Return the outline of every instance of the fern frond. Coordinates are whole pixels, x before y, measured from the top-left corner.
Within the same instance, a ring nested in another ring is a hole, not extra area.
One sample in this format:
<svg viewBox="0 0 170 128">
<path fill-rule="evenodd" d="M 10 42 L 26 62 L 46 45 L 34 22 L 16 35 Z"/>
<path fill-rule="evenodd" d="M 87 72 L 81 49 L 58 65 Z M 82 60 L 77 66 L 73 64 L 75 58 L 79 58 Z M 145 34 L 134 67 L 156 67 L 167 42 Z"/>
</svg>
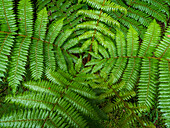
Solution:
<svg viewBox="0 0 170 128">
<path fill-rule="evenodd" d="M 116 36 L 116 43 L 118 51 L 117 52 L 118 56 L 122 56 L 120 57 L 126 56 L 126 51 L 127 53 L 126 48 L 126 44 L 124 35 L 121 31 L 117 31 Z"/>
<path fill-rule="evenodd" d="M 121 81 L 121 82 L 117 84 L 111 85 L 107 82 L 102 82 L 99 84 L 95 84 L 97 85 L 93 87 L 96 88 L 100 88 L 105 90 L 100 96 L 99 94 L 99 98 L 103 99 L 104 98 L 108 97 L 113 97 L 114 99 L 113 101 L 109 102 L 104 106 L 103 110 L 106 112 L 115 111 L 119 111 L 119 115 L 120 114 L 122 110 L 122 113 L 121 118 L 120 118 L 117 126 L 119 127 L 126 126 L 130 127 L 135 125 L 138 124 L 137 126 L 141 125 L 139 126 L 146 127 L 144 126 L 148 127 L 152 126 L 153 128 L 153 124 L 152 123 L 148 124 L 148 121 L 146 121 L 141 118 L 137 115 L 140 114 L 142 112 L 147 110 L 147 107 L 143 106 L 139 106 L 139 107 L 135 104 L 129 103 L 128 101 L 130 98 L 135 96 L 137 94 L 133 91 L 128 91 L 125 86 L 125 82 L 123 81 Z"/>
<path fill-rule="evenodd" d="M 16 97 L 7 96 L 6 100 L 12 103 L 15 102 L 18 104 L 20 104 L 26 106 L 30 108 L 37 108 L 46 109 L 50 111 L 53 107 L 53 106 L 57 101 L 60 97 L 60 96 L 63 92 L 63 88 L 47 81 L 41 81 L 37 82 L 32 81 L 25 83 L 24 82 L 24 87 L 26 87 L 33 91 L 37 91 L 35 92 L 25 92 L 25 93 L 21 95 L 17 95 Z M 90 117 L 94 118 L 94 116 L 97 116 L 96 111 L 95 113 L 92 107 L 85 99 L 81 97 L 77 94 L 69 90 L 66 90 L 64 93 L 64 99 L 74 106 L 83 113 Z M 38 92 L 40 93 L 37 93 Z"/>
<path fill-rule="evenodd" d="M 14 36 L 13 36 L 10 34 L 5 35 L 7 34 L 0 34 L 0 42 L 3 42 L 1 43 L 0 44 L 0 81 L 4 81 L 2 80 L 5 76 L 6 70 L 7 69 L 8 61 L 9 61 L 7 55 L 10 55 L 11 51 L 10 51 L 14 41 Z"/>
<path fill-rule="evenodd" d="M 12 33 L 16 32 L 17 28 L 16 26 L 16 22 L 14 13 L 12 9 L 13 9 L 13 1 L 11 0 L 5 1 L 7 0 L 1 0 L 0 3 L 1 8 L 0 9 L 0 15 L 1 13 L 0 17 L 1 27 L 1 31 L 10 32 L 14 32 Z"/>
<path fill-rule="evenodd" d="M 33 20 L 32 22 L 33 16 L 32 8 L 31 6 L 31 2 L 28 0 L 21 0 L 18 7 L 18 14 L 19 30 L 19 34 L 25 35 L 28 36 L 28 37 L 17 37 L 15 46 L 13 50 L 11 59 L 10 68 L 8 75 L 9 75 L 8 79 L 9 85 L 10 86 L 12 87 L 14 94 L 16 91 L 17 87 L 20 83 L 20 81 L 24 78 L 21 76 L 24 76 L 26 70 L 25 67 L 27 59 L 28 52 L 29 46 L 31 42 L 31 40 L 29 37 L 31 37 L 33 32 L 32 33 Z"/>
<path fill-rule="evenodd" d="M 169 94 L 170 90 L 170 62 L 163 60 L 158 63 L 160 63 L 159 66 L 159 71 L 160 75 L 158 76 L 160 76 L 159 81 L 160 81 L 159 88 L 159 106 L 158 106 L 161 110 L 163 118 L 165 121 L 165 123 L 167 127 L 170 127 L 170 102 L 169 104 L 170 100 L 170 96 L 169 98 L 170 92 Z"/>
<path fill-rule="evenodd" d="M 123 32 L 125 36 L 126 34 L 128 29 L 126 29 L 130 27 L 130 24 L 139 34 L 142 39 L 143 37 L 143 33 L 145 32 L 145 28 L 142 24 L 141 26 L 141 23 L 137 22 L 136 20 L 131 18 L 132 17 L 128 17 L 124 15 L 122 17 L 122 14 L 118 12 L 114 13 L 112 12 L 108 13 L 110 14 L 110 16 L 114 18 L 114 19 L 119 21 L 120 23 L 120 28 L 119 28 L 115 26 L 115 28 Z"/>
<path fill-rule="evenodd" d="M 103 33 L 97 32 L 94 34 L 96 35 L 95 38 L 98 42 L 99 43 L 106 48 L 108 47 L 108 44 L 105 40 L 104 36 L 101 34 Z"/>
<path fill-rule="evenodd" d="M 119 27 L 120 26 L 119 22 L 118 22 L 111 17 L 106 13 L 101 12 L 103 13 L 99 12 L 101 11 L 91 10 L 80 10 L 76 13 L 79 15 L 83 15 L 92 19 L 98 20 L 98 18 L 100 22 L 101 21 L 109 25 L 114 26 L 115 26 L 115 25 Z M 100 19 L 99 17 L 100 15 Z"/>
<path fill-rule="evenodd" d="M 43 71 L 43 42 L 39 40 L 33 40 L 32 45 L 31 43 L 30 59 L 30 67 L 32 78 L 36 79 L 40 79 L 42 75 Z M 34 26 L 34 37 L 39 39 L 44 40 L 46 31 L 47 21 L 48 16 L 47 15 L 47 11 L 45 7 L 44 9 L 39 12 L 38 15 L 36 22 Z"/>
<path fill-rule="evenodd" d="M 59 47 L 61 47 L 63 44 L 72 33 L 74 30 L 75 29 L 67 29 L 67 30 L 58 36 L 55 42 L 55 44 Z"/>
<path fill-rule="evenodd" d="M 90 30 L 92 31 L 88 31 L 77 37 L 79 41 L 85 39 L 89 39 L 87 38 L 93 37 L 94 31 Z"/>
<path fill-rule="evenodd" d="M 138 113 L 142 112 L 141 111 L 142 108 L 142 110 L 146 110 L 146 109 L 141 107 L 140 109 L 140 107 L 136 107 L 136 105 L 134 104 L 128 104 L 129 106 L 128 110 L 127 108 L 123 109 L 124 110 L 123 113 L 122 117 L 124 117 L 120 119 L 118 125 L 120 127 L 138 127 L 138 126 L 142 127 L 155 128 L 154 124 L 153 123 L 146 120 L 144 120 L 138 117 L 137 114 Z"/>
<path fill-rule="evenodd" d="M 72 75 L 74 76 L 76 73 L 75 67 L 74 66 L 73 59 L 64 49 L 63 53 L 66 58 L 66 63 L 70 65 L 67 66 L 68 70 L 68 72 Z"/>
<path fill-rule="evenodd" d="M 105 42 L 106 42 L 109 54 L 109 56 L 113 58 L 116 57 L 117 57 L 117 52 L 116 47 L 114 41 L 110 40 L 110 39 L 105 37 Z"/>
<path fill-rule="evenodd" d="M 120 58 L 122 57 L 118 58 L 116 63 L 112 70 L 110 75 L 109 82 L 110 83 L 114 84 L 115 83 L 119 80 L 125 68 L 127 61 L 127 59 L 125 58 Z"/>
<path fill-rule="evenodd" d="M 169 8 L 166 3 L 161 0 L 141 0 L 147 2 L 148 2 L 148 3 L 153 5 L 156 6 L 157 10 L 161 10 L 162 12 L 166 13 L 169 18 Z"/>
<path fill-rule="evenodd" d="M 78 17 L 76 13 L 77 13 L 77 11 L 83 8 L 85 8 L 85 5 L 81 4 L 77 4 L 77 2 L 75 2 L 72 0 L 73 1 L 69 1 L 65 0 L 67 1 L 60 1 L 54 2 L 50 5 L 49 10 L 49 12 L 50 10 L 52 14 L 51 15 L 49 18 L 52 20 L 56 20 L 56 19 L 58 20 L 65 17 L 67 19 L 65 19 L 63 24 L 64 24 L 65 27 L 62 29 L 65 30 L 70 29 L 77 25 L 78 23 L 82 21 L 83 18 L 84 20 L 84 17 L 80 16 L 82 17 Z M 52 10 L 50 9 L 53 8 Z"/>
<path fill-rule="evenodd" d="M 111 11 L 118 11 L 118 10 L 126 14 L 127 12 L 126 8 L 125 8 L 121 6 L 116 4 L 109 0 L 103 2 L 103 0 L 96 1 L 94 0 L 82 0 L 92 7 L 98 9 L 99 10 L 108 11 L 106 12 Z M 80 0 L 78 1 L 81 2 Z"/>
<path fill-rule="evenodd" d="M 15 96 L 7 96 L 6 98 L 6 102 L 10 103 L 14 103 L 16 104 L 24 107 L 23 110 L 25 111 L 24 116 L 23 113 L 23 111 L 17 112 L 18 115 L 23 115 L 22 117 L 20 117 L 16 116 L 16 112 L 16 111 L 9 115 L 8 114 L 3 116 L 0 121 L 0 126 L 5 126 L 12 127 L 18 125 L 16 124 L 26 127 L 30 127 L 30 125 L 33 125 L 41 127 L 56 127 L 60 126 L 65 127 L 76 127 L 78 128 L 83 127 L 81 128 L 87 127 L 87 120 L 82 116 L 85 115 L 88 117 L 93 120 L 99 120 L 98 114 L 89 102 L 79 94 L 81 94 L 85 97 L 95 98 L 94 97 L 88 95 L 94 93 L 90 88 L 82 84 L 82 85 L 76 80 L 71 77 L 70 74 L 66 73 L 61 70 L 58 70 L 58 72 L 51 72 L 49 69 L 47 73 L 47 77 L 54 82 L 55 83 L 53 83 L 46 81 L 42 81 L 34 82 L 36 81 L 31 81 L 24 83 L 24 87 L 28 88 L 30 90 L 23 93 L 24 94 L 19 94 Z M 34 110 L 41 113 L 38 118 L 36 114 L 35 116 Z M 67 84 L 66 79 L 70 80 L 70 84 Z M 42 111 L 45 111 L 46 113 L 42 115 L 41 114 Z M 79 89 L 74 87 L 75 86 L 81 86 Z M 39 121 L 38 124 L 34 120 L 34 119 Z M 26 126 L 26 123 L 30 123 Z M 24 109 L 25 108 L 31 108 L 29 109 Z M 48 122 L 52 122 L 52 124 L 50 123 Z M 71 82 L 74 81 L 76 82 Z M 86 90 L 87 92 L 84 91 Z M 40 119 L 43 118 L 42 120 Z"/>
<path fill-rule="evenodd" d="M 63 71 L 67 71 L 67 65 L 62 51 L 58 46 L 57 49 L 56 53 L 57 63 L 61 70 L 62 69 Z"/>
<path fill-rule="evenodd" d="M 99 52 L 103 57 L 104 58 L 109 58 L 109 55 L 107 51 L 103 46 L 99 45 L 98 49 L 99 47 Z"/>
<path fill-rule="evenodd" d="M 79 29 L 85 28 L 88 29 L 86 28 L 91 29 L 95 29 L 101 32 L 106 35 L 111 37 L 113 40 L 115 36 L 113 32 L 108 29 L 110 28 L 106 27 L 107 26 L 102 23 L 98 23 L 98 24 L 96 27 L 97 21 L 86 21 L 88 22 L 84 22 L 82 23 L 77 25 L 76 28 Z"/>
<path fill-rule="evenodd" d="M 7 55 L 10 55 L 11 51 L 11 48 L 13 44 L 14 40 L 14 36 L 11 34 L 9 33 L 15 33 L 17 29 L 16 24 L 15 15 L 13 13 L 13 5 L 12 7 L 13 3 L 12 0 L 7 1 L 3 0 L 1 0 L 0 3 L 0 8 L 1 6 L 0 11 L 0 81 L 1 83 L 3 76 L 4 78 L 4 73 L 6 73 L 6 69 L 8 64 L 8 59 Z M 6 34 L 2 32 L 10 32 Z"/>
<path fill-rule="evenodd" d="M 161 12 L 162 9 L 160 10 L 159 11 L 160 5 L 158 7 L 153 5 L 154 4 L 149 4 L 145 2 L 143 2 L 139 0 L 137 0 L 132 3 L 132 1 L 128 0 L 126 0 L 127 4 L 130 5 L 131 5 L 135 8 L 145 12 L 150 15 L 154 17 L 156 19 L 160 21 L 165 23 L 166 26 L 167 24 L 166 19 L 166 15 L 162 13 Z"/>
<path fill-rule="evenodd" d="M 93 42 L 90 40 L 86 40 L 88 41 L 85 41 L 82 45 L 80 49 L 80 53 L 84 52 L 91 44 Z"/>
<path fill-rule="evenodd" d="M 59 20 L 57 22 L 53 22 L 49 27 L 49 30 L 46 37 L 46 41 L 51 43 L 48 43 L 50 44 L 45 43 L 45 65 L 47 68 L 51 68 L 51 69 L 55 70 L 56 66 L 55 65 L 55 59 L 54 55 L 53 46 L 54 41 L 59 33 L 59 32 L 61 29 L 63 25 L 63 19 Z"/>
<path fill-rule="evenodd" d="M 80 56 L 80 57 L 77 61 L 75 65 L 75 69 L 78 73 L 79 72 L 82 66 L 82 56 Z"/>
<path fill-rule="evenodd" d="M 155 52 L 155 56 L 161 58 L 170 59 L 170 36 L 169 38 L 170 32 L 170 27 L 169 25 L 166 31 L 162 41 L 159 42 L 161 43 L 159 43 L 157 48 Z"/>
<path fill-rule="evenodd" d="M 116 59 L 112 58 L 111 58 L 107 60 L 105 65 L 104 66 L 100 71 L 100 75 L 104 78 L 106 75 L 107 77 L 107 73 L 108 75 L 113 68 L 116 62 Z"/>
<path fill-rule="evenodd" d="M 35 1 L 27 0 L 15 0 L 15 4 L 10 0 L 0 0 L 0 91 L 1 95 L 0 106 L 0 127 L 57 127 L 61 128 L 82 127 L 99 127 L 98 121 L 100 122 L 101 111 L 92 104 L 96 104 L 108 114 L 110 118 L 117 117 L 112 123 L 112 127 L 154 127 L 155 121 L 161 119 L 168 128 L 170 124 L 169 98 L 170 68 L 169 59 L 170 53 L 169 49 L 170 43 L 170 28 L 169 26 L 164 34 L 164 29 L 169 21 L 169 8 L 170 2 L 167 0 L 141 0 L 96 0 L 39 0 Z M 149 114 L 153 107 L 157 111 L 151 113 L 150 121 L 144 115 Z M 9 113 L 4 107 L 9 106 Z M 21 82 L 24 85 L 17 89 Z M 159 41 L 162 33 L 163 40 Z M 103 119 L 102 123 L 109 122 Z M 153 116 L 154 121 L 150 122 Z M 35 7 L 31 6 L 34 2 Z M 136 105 L 136 97 L 138 101 Z M 19 20 L 16 23 L 15 19 Z M 156 20 L 160 21 L 157 24 Z M 39 80 L 42 78 L 46 80 Z"/>
<path fill-rule="evenodd" d="M 66 51 L 67 50 L 72 47 L 78 44 L 79 43 L 77 38 L 72 38 L 74 39 L 70 39 L 68 42 L 63 45 L 63 47 Z"/>
<path fill-rule="evenodd" d="M 74 76 L 71 76 L 71 75 L 67 73 L 62 71 L 60 72 L 54 72 L 50 70 L 47 70 L 46 74 L 48 79 L 52 81 L 52 82 L 64 87 L 66 87 L 84 96 L 92 99 L 96 98 L 95 94 L 89 87 L 85 86 L 79 82 L 76 82 L 75 79 L 77 78 L 71 78 Z M 70 76 L 69 78 L 71 79 L 69 80 L 62 75 L 61 73 L 65 74 L 66 76 L 66 74 Z M 79 77 L 81 76 L 76 76 Z"/>
<path fill-rule="evenodd" d="M 107 60 L 105 59 L 103 59 L 97 63 L 93 68 L 92 73 L 94 73 L 101 69 L 104 65 Z"/>
<path fill-rule="evenodd" d="M 37 0 L 37 7 L 38 7 L 37 11 L 40 12 L 38 11 L 43 10 L 46 5 L 50 3 L 50 0 Z"/>
<path fill-rule="evenodd" d="M 135 86 L 139 77 L 140 65 L 141 67 L 140 63 L 141 65 L 141 59 L 139 58 L 129 58 L 128 62 L 127 67 L 123 76 L 124 81 L 125 79 L 126 84 L 127 85 L 125 85 L 128 90 L 132 90 Z"/>
<path fill-rule="evenodd" d="M 158 85 L 157 79 L 158 79 L 156 74 L 158 73 L 158 60 L 154 59 L 150 59 L 151 58 L 147 59 L 143 59 L 142 62 L 141 72 L 139 81 L 138 92 L 138 103 L 141 105 L 145 105 L 149 108 L 153 108 L 152 107 L 155 103 L 156 94 L 157 90 L 157 83 Z"/>
<path fill-rule="evenodd" d="M 10 128 L 15 127 L 19 127 L 26 126 L 24 127 L 29 128 L 31 126 L 41 127 L 46 117 L 49 113 L 49 111 L 45 110 L 35 110 L 33 109 L 32 111 L 28 109 L 29 110 L 24 110 L 14 111 L 14 112 L 7 115 L 4 115 L 0 121 L 0 126 L 2 127 L 6 127 Z M 56 123 L 58 122 L 56 120 L 54 120 L 48 119 L 47 124 L 52 121 L 52 122 L 56 122 Z M 53 116 L 55 115 L 51 115 L 51 114 L 49 115 Z M 58 121 L 59 122 L 59 119 Z"/>
<path fill-rule="evenodd" d="M 94 67 L 90 69 L 92 69 L 92 73 L 96 72 L 100 70 L 100 74 L 104 79 L 105 75 L 106 77 L 108 73 L 110 73 L 114 66 L 117 60 L 114 58 L 110 58 L 108 59 L 93 59 L 87 63 L 86 64 L 85 66 L 92 66 Z"/>
<path fill-rule="evenodd" d="M 151 23 L 152 19 L 153 18 L 149 17 L 149 15 L 141 11 L 140 11 L 128 6 L 124 1 L 114 0 L 113 0 L 115 3 L 120 5 L 126 8 L 127 8 L 127 17 L 133 18 L 134 20 L 138 21 L 143 25 L 147 27 L 150 23 Z"/>
<path fill-rule="evenodd" d="M 127 56 L 130 56 L 128 57 L 133 56 L 137 56 L 139 45 L 138 39 L 139 40 L 138 34 L 132 26 L 130 26 L 130 27 L 127 34 Z"/>
<path fill-rule="evenodd" d="M 89 52 L 89 54 L 93 57 L 97 59 L 103 59 L 101 55 L 93 53 L 94 52 Z"/>
<path fill-rule="evenodd" d="M 155 20 L 149 25 L 149 26 L 146 33 L 145 33 L 143 42 L 140 48 L 139 52 L 139 56 L 145 56 L 150 57 L 152 56 L 155 49 L 157 45 L 160 38 L 161 31 L 161 27 L 160 29 L 159 23 L 158 25 Z"/>
</svg>

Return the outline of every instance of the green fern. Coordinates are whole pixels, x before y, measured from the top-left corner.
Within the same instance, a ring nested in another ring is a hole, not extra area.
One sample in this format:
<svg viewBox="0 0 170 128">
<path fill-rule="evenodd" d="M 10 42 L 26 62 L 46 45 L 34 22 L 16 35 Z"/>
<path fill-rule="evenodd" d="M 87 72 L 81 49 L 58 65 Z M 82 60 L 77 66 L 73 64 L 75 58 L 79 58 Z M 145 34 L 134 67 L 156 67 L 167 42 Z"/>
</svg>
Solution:
<svg viewBox="0 0 170 128">
<path fill-rule="evenodd" d="M 116 91 L 113 91 L 110 85 L 106 86 L 105 84 L 106 80 L 109 84 L 114 84 L 119 83 L 122 79 L 125 81 L 124 88 L 130 91 L 137 87 L 138 89 L 137 93 L 138 99 L 138 106 L 145 106 L 149 109 L 145 111 L 150 111 L 151 108 L 156 105 L 158 101 L 156 99 L 158 95 L 157 92 L 158 92 L 159 84 L 161 85 L 165 82 L 161 81 L 158 81 L 159 77 L 163 77 L 158 75 L 159 69 L 158 71 L 159 63 L 163 63 L 168 65 L 169 61 L 168 54 L 164 54 L 169 50 L 169 45 L 160 40 L 160 26 L 156 23 L 155 19 L 149 26 L 144 36 L 144 39 L 139 49 L 138 33 L 131 27 L 127 34 L 127 48 L 126 45 L 124 36 L 122 32 L 118 31 L 116 36 L 117 56 L 113 57 L 100 56 L 103 58 L 94 58 L 85 65 L 88 66 L 93 66 L 90 72 L 93 73 L 96 68 L 100 76 L 104 78 L 104 80 L 101 84 L 99 81 L 99 88 L 111 88 L 107 91 L 103 91 L 106 93 L 102 94 L 102 98 L 110 97 L 114 96 Z M 160 48 L 163 43 L 167 45 L 163 48 L 158 53 L 165 53 L 159 58 L 154 56 Z M 169 72 L 167 72 L 168 68 L 165 71 L 166 74 L 164 79 L 169 80 Z M 115 101 L 118 101 L 122 106 L 126 107 L 126 105 L 122 105 L 122 101 L 121 103 L 120 97 Z M 167 115 L 169 112 L 168 107 L 163 107 L 166 111 Z M 168 33 L 167 32 L 163 39 L 167 38 Z M 112 106 L 113 106 L 119 104 L 115 102 Z M 168 120 L 169 116 L 165 116 L 166 120 Z M 160 46 L 156 47 L 159 42 L 160 41 Z M 168 97 L 168 94 L 163 97 Z M 168 86 L 168 80 L 166 85 Z M 98 87 L 96 84 L 95 88 Z M 163 102 L 162 100 L 160 99 L 161 102 Z M 109 64 L 106 62 L 110 62 Z M 160 90 L 160 93 L 162 94 Z M 169 105 L 169 103 L 166 104 Z M 161 94 L 160 97 L 161 99 Z"/>
<path fill-rule="evenodd" d="M 19 2 L 11 0 L 0 0 L 0 92 L 2 97 L 0 106 L 4 106 L 0 110 L 0 127 L 97 127 L 107 121 L 103 112 L 95 106 L 99 106 L 108 116 L 112 114 L 119 119 L 111 123 L 116 127 L 154 127 L 155 122 L 143 116 L 146 113 L 151 113 L 152 109 L 157 109 L 163 123 L 170 128 L 169 94 L 170 82 L 170 43 L 169 11 L 170 2 L 167 0 L 164 1 L 160 0 L 126 0 L 122 1 L 118 0 L 57 0 L 59 1 L 43 0 L 32 1 L 30 0 L 19 0 Z"/>
<path fill-rule="evenodd" d="M 32 78 L 36 79 L 40 79 L 43 73 L 43 41 L 40 41 L 43 40 L 44 40 L 45 36 L 46 29 L 47 23 L 48 22 L 47 19 L 47 12 L 45 8 L 43 10 L 38 13 L 38 17 L 36 23 L 34 27 L 34 37 L 38 39 L 42 39 L 40 40 L 34 40 L 33 41 L 31 45 L 30 58 L 30 67 L 32 74 Z"/>
<path fill-rule="evenodd" d="M 4 1 L 0 1 L 0 7 L 1 5 L 0 13 L 1 31 L 0 41 L 3 43 L 0 43 L 1 50 L 0 51 L 0 61 L 1 59 L 0 68 L 0 81 L 2 81 L 2 77 L 3 78 L 7 68 L 8 62 L 9 59 L 8 59 L 7 55 L 10 55 L 11 49 L 12 46 L 14 42 L 14 38 L 13 34 L 15 34 L 16 30 L 17 30 L 15 18 L 13 12 L 11 8 L 13 8 L 12 4 L 12 0 L 10 1 L 6 1 L 2 0 Z M 8 13 L 6 12 L 7 10 L 8 12 Z"/>
<path fill-rule="evenodd" d="M 25 69 L 27 58 L 29 46 L 30 46 L 31 38 L 28 37 L 31 37 L 33 32 L 32 31 L 33 23 L 32 18 L 33 20 L 33 11 L 32 13 L 33 8 L 31 7 L 31 3 L 27 0 L 21 0 L 18 7 L 18 19 L 19 25 L 18 23 L 19 30 L 18 34 L 25 35 L 25 37 L 20 37 L 16 38 L 16 43 L 12 53 L 11 61 L 9 66 L 10 68 L 8 75 L 9 75 L 8 79 L 9 85 L 10 86 L 12 87 L 14 92 L 15 92 L 17 87 L 20 83 L 20 82 L 23 78 L 22 77 L 25 73 Z"/>
<path fill-rule="evenodd" d="M 78 127 L 78 128 L 87 126 L 87 121 L 81 116 L 85 115 L 89 117 L 93 120 L 99 120 L 99 117 L 95 110 L 88 101 L 84 98 L 82 96 L 94 99 L 96 98 L 95 93 L 88 87 L 76 81 L 76 77 L 72 78 L 71 74 L 66 73 L 61 70 L 54 72 L 50 70 L 47 70 L 47 78 L 53 82 L 45 81 L 37 81 L 39 82 L 31 81 L 27 82 L 22 85 L 30 90 L 15 96 L 6 96 L 6 102 L 13 103 L 20 105 L 29 109 L 24 109 L 21 111 L 14 111 L 9 115 L 5 115 L 1 118 L 0 123 L 0 127 L 29 127 L 33 126 L 40 127 Z M 69 77 L 70 81 L 67 80 L 67 77 Z"/>
</svg>

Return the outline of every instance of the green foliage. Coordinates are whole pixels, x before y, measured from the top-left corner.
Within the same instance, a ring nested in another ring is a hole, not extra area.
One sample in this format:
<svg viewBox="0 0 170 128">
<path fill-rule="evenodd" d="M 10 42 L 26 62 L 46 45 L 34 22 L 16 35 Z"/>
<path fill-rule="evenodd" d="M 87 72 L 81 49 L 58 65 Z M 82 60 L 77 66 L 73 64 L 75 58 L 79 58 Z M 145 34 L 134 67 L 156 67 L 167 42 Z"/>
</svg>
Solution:
<svg viewBox="0 0 170 128">
<path fill-rule="evenodd" d="M 164 90 L 163 88 L 169 88 L 169 58 L 168 54 L 164 55 L 169 49 L 169 45 L 166 45 L 167 47 L 161 50 L 163 54 L 160 58 L 154 56 L 161 47 L 156 47 L 160 42 L 160 46 L 164 43 L 160 39 L 160 26 L 154 20 L 149 26 L 144 36 L 143 41 L 139 47 L 138 35 L 136 31 L 131 27 L 127 33 L 127 37 L 126 41 L 123 34 L 121 31 L 117 31 L 116 37 L 117 57 L 110 57 L 112 56 L 107 57 L 103 55 L 102 58 L 92 58 L 86 65 L 93 66 L 91 72 L 92 73 L 97 69 L 98 73 L 102 78 L 97 82 L 98 84 L 91 87 L 96 88 L 106 89 L 103 94 L 99 95 L 101 99 L 105 99 L 107 97 L 113 97 L 117 96 L 118 98 L 108 102 L 106 105 L 105 111 L 112 110 L 115 108 L 124 109 L 124 107 L 129 110 L 129 106 L 125 105 L 121 98 L 122 94 L 121 93 L 121 97 L 118 92 L 125 94 L 125 100 L 130 98 L 131 91 L 136 90 L 136 94 L 135 94 L 138 98 L 138 103 L 137 107 L 146 107 L 146 109 L 141 111 L 149 111 L 155 106 L 161 110 L 164 114 L 165 122 L 169 122 L 169 96 L 168 89 Z M 149 127 L 151 124 L 146 125 L 146 122 L 142 123 L 141 119 L 136 118 L 135 120 L 139 122 L 144 128 L 144 124 Z M 125 120 L 124 124 L 129 124 L 129 122 L 134 122 L 134 118 L 131 118 L 128 116 L 129 121 Z M 113 86 L 118 87 L 118 91 L 113 89 Z M 168 33 L 166 33 L 163 39 L 167 37 Z M 130 104 L 131 108 L 133 106 L 136 108 L 134 104 Z M 168 66 L 163 68 L 162 64 Z M 164 72 L 166 74 L 160 74 Z M 161 100 L 157 100 L 158 97 Z M 128 125 L 132 127 L 132 124 Z M 161 70 L 159 67 L 162 66 Z M 169 32 L 168 27 L 167 32 Z M 103 78 L 105 80 L 100 80 Z M 166 103 L 164 102 L 166 98 Z M 163 106 L 166 104 L 164 108 Z M 114 106 L 117 105 L 117 107 Z"/>
<path fill-rule="evenodd" d="M 0 0 L 0 86 L 0 92 L 2 97 L 0 105 L 3 109 L 0 109 L 0 127 L 79 127 L 102 127 L 101 123 L 108 122 L 103 112 L 118 118 L 112 119 L 111 127 L 155 127 L 155 120 L 160 120 L 164 123 L 166 127 L 170 127 L 170 102 L 169 92 L 170 88 L 170 26 L 168 26 L 169 12 L 170 1 L 166 0 L 106 0 L 59 0 L 55 1 L 47 0 L 39 0 L 35 1 L 27 0 Z M 154 120 L 144 116 L 146 113 L 159 114 L 160 117 L 153 115 Z M 157 109 L 154 113 L 152 109 Z"/>
<path fill-rule="evenodd" d="M 30 65 L 32 76 L 32 78 L 36 79 L 40 79 L 42 75 L 43 71 L 43 42 L 41 40 L 45 40 L 44 39 L 45 37 L 46 28 L 48 20 L 47 22 L 47 19 L 48 15 L 47 17 L 47 12 L 45 8 L 43 10 L 38 13 L 38 15 L 34 28 L 34 37 L 38 39 L 42 39 L 40 40 L 35 40 L 34 39 L 31 45 L 30 58 Z"/>
<path fill-rule="evenodd" d="M 7 96 L 6 101 L 10 103 L 14 103 L 22 106 L 28 109 L 20 111 L 15 111 L 8 115 L 2 117 L 0 124 L 1 127 L 32 127 L 30 126 L 43 127 L 78 127 L 78 128 L 87 126 L 87 123 L 85 119 L 83 119 L 82 115 L 86 115 L 88 117 L 92 118 L 92 120 L 98 120 L 98 115 L 94 109 L 88 101 L 84 97 L 92 98 L 93 99 L 96 97 L 94 92 L 88 87 L 84 85 L 79 83 L 78 81 L 74 80 L 76 77 L 72 78 L 71 74 L 66 73 L 61 70 L 54 72 L 50 70 L 47 70 L 47 78 L 53 82 L 45 81 L 37 81 L 39 82 L 31 81 L 25 82 L 23 85 L 25 88 L 30 89 L 22 94 L 14 96 Z M 70 81 L 66 78 L 69 77 Z M 11 124 L 11 120 L 13 120 Z"/>
</svg>

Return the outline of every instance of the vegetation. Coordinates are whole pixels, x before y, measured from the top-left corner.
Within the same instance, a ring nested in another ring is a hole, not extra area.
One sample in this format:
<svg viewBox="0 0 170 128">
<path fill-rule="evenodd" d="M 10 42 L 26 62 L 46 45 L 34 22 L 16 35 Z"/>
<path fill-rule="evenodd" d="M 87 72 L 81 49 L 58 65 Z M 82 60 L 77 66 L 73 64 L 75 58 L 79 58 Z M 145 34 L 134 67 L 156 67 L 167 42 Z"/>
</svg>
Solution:
<svg viewBox="0 0 170 128">
<path fill-rule="evenodd" d="M 91 127 L 126 128 L 155 127 L 170 128 L 170 40 L 169 11 L 170 0 L 61 0 L 0 0 L 0 97 L 0 127 L 5 128 L 15 128 L 50 127 L 69 128 L 73 127 L 82 128 Z"/>
</svg>

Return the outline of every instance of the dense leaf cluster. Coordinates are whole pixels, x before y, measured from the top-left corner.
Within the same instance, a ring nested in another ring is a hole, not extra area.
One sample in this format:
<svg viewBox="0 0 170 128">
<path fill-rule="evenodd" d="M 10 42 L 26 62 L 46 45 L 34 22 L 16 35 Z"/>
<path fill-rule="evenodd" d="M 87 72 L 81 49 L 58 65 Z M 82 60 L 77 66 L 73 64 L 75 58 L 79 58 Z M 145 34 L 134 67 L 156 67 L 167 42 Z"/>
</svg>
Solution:
<svg viewBox="0 0 170 128">
<path fill-rule="evenodd" d="M 78 127 L 103 127 L 101 124 L 108 121 L 107 115 L 113 114 L 117 120 L 111 122 L 111 127 L 155 127 L 156 120 L 160 119 L 169 128 L 170 125 L 170 40 L 169 11 L 170 2 L 167 0 L 82 0 L 21 0 L 17 1 L 11 0 L 0 0 L 0 95 L 2 98 L 0 105 L 0 127 L 22 128 L 41 127 L 59 127 L 63 128 Z M 160 116 L 154 121 L 144 117 L 145 113 L 152 113 L 153 109 L 157 109 Z"/>
</svg>

